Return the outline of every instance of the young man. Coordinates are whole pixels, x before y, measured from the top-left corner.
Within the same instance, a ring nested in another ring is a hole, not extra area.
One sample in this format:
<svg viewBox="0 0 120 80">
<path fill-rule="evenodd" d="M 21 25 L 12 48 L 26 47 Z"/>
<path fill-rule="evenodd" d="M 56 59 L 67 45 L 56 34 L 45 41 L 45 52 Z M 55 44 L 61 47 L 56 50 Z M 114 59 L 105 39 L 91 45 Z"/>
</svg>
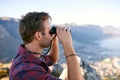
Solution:
<svg viewBox="0 0 120 80">
<path fill-rule="evenodd" d="M 10 80 L 60 80 L 59 78 L 52 76 L 49 68 L 47 67 L 56 63 L 57 62 L 59 53 L 58 52 L 58 40 L 59 39 L 63 46 L 64 50 L 64 55 L 65 53 L 68 69 L 68 80 L 82 80 L 81 76 L 80 71 L 79 65 L 77 61 L 76 54 L 72 45 L 72 39 L 70 33 L 70 31 L 65 29 L 64 27 L 57 27 L 56 31 L 57 35 L 57 36 L 52 43 L 52 47 L 48 55 L 45 56 L 41 54 L 42 49 L 45 48 L 49 47 L 52 39 L 53 39 L 54 35 L 51 35 L 50 32 L 50 21 L 51 17 L 47 14 L 49 13 L 41 12 L 31 12 L 27 14 L 21 19 L 19 27 L 20 34 L 24 43 L 25 44 L 20 45 L 17 56 L 14 59 L 11 66 L 9 76 L 10 76 Z M 58 39 L 56 38 L 58 37 Z"/>
</svg>

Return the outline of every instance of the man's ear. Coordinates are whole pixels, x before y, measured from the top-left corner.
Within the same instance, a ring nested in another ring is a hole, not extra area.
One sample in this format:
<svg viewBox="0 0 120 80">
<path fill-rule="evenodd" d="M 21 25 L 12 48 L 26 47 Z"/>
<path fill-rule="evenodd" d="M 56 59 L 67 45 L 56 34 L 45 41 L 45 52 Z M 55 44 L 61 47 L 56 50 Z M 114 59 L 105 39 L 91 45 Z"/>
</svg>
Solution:
<svg viewBox="0 0 120 80">
<path fill-rule="evenodd" d="M 40 40 L 41 38 L 41 33 L 40 32 L 36 32 L 35 35 L 35 39 Z"/>
</svg>

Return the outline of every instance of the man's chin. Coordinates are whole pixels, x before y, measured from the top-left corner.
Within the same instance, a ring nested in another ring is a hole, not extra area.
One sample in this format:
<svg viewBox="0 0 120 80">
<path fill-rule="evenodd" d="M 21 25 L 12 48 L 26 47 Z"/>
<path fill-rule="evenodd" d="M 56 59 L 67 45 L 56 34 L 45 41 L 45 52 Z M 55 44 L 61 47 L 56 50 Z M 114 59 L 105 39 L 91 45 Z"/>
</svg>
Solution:
<svg viewBox="0 0 120 80">
<path fill-rule="evenodd" d="M 51 45 L 48 45 L 44 46 L 44 48 L 49 48 L 50 46 Z"/>
</svg>

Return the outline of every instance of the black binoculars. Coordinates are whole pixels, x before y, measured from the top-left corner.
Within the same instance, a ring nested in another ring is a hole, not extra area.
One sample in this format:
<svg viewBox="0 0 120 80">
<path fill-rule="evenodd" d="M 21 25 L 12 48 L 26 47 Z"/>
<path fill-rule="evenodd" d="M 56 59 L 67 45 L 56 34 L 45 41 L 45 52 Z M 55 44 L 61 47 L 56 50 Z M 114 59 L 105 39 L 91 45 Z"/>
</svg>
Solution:
<svg viewBox="0 0 120 80">
<path fill-rule="evenodd" d="M 50 29 L 50 34 L 56 34 L 56 26 L 52 26 L 51 31 Z M 66 30 L 67 32 L 67 29 Z M 71 33 L 71 30 L 70 31 Z"/>
</svg>

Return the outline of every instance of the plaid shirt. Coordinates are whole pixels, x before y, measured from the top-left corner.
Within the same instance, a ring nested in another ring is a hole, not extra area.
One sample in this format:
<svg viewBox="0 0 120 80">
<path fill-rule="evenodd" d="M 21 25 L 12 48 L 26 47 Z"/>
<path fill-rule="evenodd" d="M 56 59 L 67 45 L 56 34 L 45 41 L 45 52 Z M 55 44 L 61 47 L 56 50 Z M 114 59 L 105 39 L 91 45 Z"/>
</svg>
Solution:
<svg viewBox="0 0 120 80">
<path fill-rule="evenodd" d="M 14 59 L 12 63 L 12 65 L 10 69 L 10 73 L 9 74 L 10 80 L 62 80 L 58 78 L 51 75 L 50 69 L 47 67 L 53 65 L 53 61 L 51 59 L 47 54 L 47 56 L 41 55 L 40 59 L 39 59 L 32 54 L 30 54 L 30 52 L 25 49 L 23 45 L 21 45 L 18 51 L 18 54 L 17 55 Z"/>
</svg>

